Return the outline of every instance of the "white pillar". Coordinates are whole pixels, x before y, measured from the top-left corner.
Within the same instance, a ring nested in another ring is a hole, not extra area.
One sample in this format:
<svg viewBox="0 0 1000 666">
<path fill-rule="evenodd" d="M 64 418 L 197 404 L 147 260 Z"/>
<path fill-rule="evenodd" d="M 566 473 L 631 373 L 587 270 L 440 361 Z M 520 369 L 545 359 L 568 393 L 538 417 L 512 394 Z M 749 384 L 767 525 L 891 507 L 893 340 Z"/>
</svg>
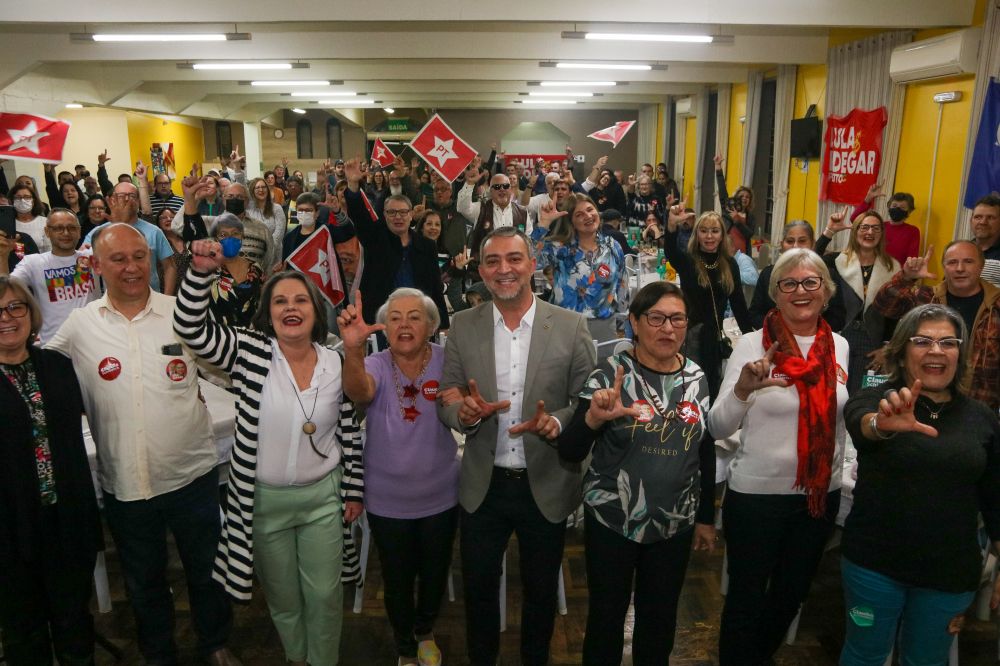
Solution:
<svg viewBox="0 0 1000 666">
<path fill-rule="evenodd" d="M 259 177 L 263 174 L 262 149 L 262 142 L 260 124 L 243 122 L 244 136 L 244 144 L 243 151 L 246 158 L 247 166 L 246 170 L 248 180 L 254 178 Z"/>
</svg>

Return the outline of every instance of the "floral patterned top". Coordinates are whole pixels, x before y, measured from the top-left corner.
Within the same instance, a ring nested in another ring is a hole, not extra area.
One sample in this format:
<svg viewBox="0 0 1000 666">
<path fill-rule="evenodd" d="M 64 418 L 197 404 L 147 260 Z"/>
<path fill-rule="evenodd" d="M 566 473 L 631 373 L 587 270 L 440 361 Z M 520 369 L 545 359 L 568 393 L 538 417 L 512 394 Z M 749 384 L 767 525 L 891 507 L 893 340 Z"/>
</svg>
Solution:
<svg viewBox="0 0 1000 666">
<path fill-rule="evenodd" d="M 23 398 L 28 408 L 32 424 L 32 437 L 39 487 L 40 500 L 43 507 L 57 503 L 57 496 L 47 420 L 41 391 L 33 365 L 29 359 L 18 365 L 0 365 L 3 374 Z"/>
<path fill-rule="evenodd" d="M 598 249 L 589 252 L 581 249 L 575 240 L 567 245 L 547 239 L 549 228 L 535 226 L 531 236 L 536 245 L 539 269 L 550 267 L 553 272 L 553 304 L 582 314 L 589 319 L 607 319 L 619 311 L 627 299 L 628 287 L 627 276 L 624 266 L 624 254 L 619 243 L 612 238 L 601 233 L 597 234 Z"/>
<path fill-rule="evenodd" d="M 647 543 L 665 540 L 694 525 L 702 492 L 701 449 L 709 405 L 708 385 L 703 372 L 697 364 L 686 358 L 682 369 L 673 373 L 661 373 L 641 365 L 627 352 L 600 361 L 579 396 L 588 401 L 596 390 L 612 387 L 619 364 L 623 366 L 622 403 L 625 407 L 638 406 L 642 413 L 638 418 L 626 417 L 605 424 L 596 440 L 590 465 L 585 475 L 583 487 L 585 507 L 601 524 L 635 542 Z"/>
<path fill-rule="evenodd" d="M 236 282 L 234 276 L 222 265 L 219 274 L 211 289 L 210 311 L 217 322 L 222 325 L 248 327 L 253 316 L 257 309 L 264 278 L 261 268 L 255 262 L 249 262 L 250 266 L 246 277 L 242 282 Z"/>
</svg>

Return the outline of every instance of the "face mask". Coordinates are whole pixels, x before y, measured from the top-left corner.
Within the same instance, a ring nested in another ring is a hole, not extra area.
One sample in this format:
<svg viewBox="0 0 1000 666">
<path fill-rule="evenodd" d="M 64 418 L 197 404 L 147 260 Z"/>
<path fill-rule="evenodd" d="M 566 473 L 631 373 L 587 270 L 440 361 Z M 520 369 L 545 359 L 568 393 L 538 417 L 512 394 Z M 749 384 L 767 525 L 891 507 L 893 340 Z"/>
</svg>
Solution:
<svg viewBox="0 0 1000 666">
<path fill-rule="evenodd" d="M 33 205 L 33 200 L 29 199 L 26 200 L 22 199 L 16 199 L 13 203 L 15 210 L 19 213 L 23 214 L 31 212 Z"/>
<path fill-rule="evenodd" d="M 235 215 L 240 216 L 244 214 L 245 210 L 245 203 L 242 199 L 236 198 L 225 200 L 225 207 L 226 211 Z"/>
<path fill-rule="evenodd" d="M 237 256 L 240 251 L 242 244 L 242 239 L 237 237 L 225 237 L 219 240 L 219 242 L 222 248 L 223 256 L 227 258 L 233 258 Z"/>
<path fill-rule="evenodd" d="M 906 219 L 909 213 L 905 210 L 901 208 L 896 207 L 888 208 L 888 214 L 890 218 L 893 222 L 900 222 Z"/>
<path fill-rule="evenodd" d="M 301 226 L 310 227 L 314 226 L 315 220 L 315 213 L 313 212 L 300 211 L 296 213 L 296 218 Z"/>
</svg>

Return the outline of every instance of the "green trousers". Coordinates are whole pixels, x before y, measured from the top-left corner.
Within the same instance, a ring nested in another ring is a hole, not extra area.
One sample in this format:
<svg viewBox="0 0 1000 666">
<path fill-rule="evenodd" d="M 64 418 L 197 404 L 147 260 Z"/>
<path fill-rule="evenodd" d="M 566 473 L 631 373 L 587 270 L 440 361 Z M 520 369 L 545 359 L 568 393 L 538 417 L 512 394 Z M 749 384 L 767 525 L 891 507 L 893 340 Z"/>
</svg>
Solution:
<svg viewBox="0 0 1000 666">
<path fill-rule="evenodd" d="M 255 491 L 253 534 L 255 569 L 265 594 L 270 614 L 282 642 L 287 660 L 306 661 L 312 666 L 337 666 L 343 617 L 343 586 L 341 580 L 343 542 L 343 508 L 340 493 L 340 484 L 343 468 L 339 467 L 327 477 L 307 486 L 276 487 L 257 482 Z"/>
</svg>

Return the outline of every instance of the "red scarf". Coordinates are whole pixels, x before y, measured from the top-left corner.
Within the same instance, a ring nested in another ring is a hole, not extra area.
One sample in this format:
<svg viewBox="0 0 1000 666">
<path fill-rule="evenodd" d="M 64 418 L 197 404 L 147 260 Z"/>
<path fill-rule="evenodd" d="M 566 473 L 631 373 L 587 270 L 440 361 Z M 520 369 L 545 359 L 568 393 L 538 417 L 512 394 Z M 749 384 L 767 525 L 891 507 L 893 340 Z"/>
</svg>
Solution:
<svg viewBox="0 0 1000 666">
<path fill-rule="evenodd" d="M 799 398 L 798 431 L 797 440 L 798 462 L 795 487 L 805 489 L 810 515 L 818 518 L 825 514 L 825 504 L 831 478 L 831 466 L 835 448 L 837 401 L 836 357 L 831 328 L 823 318 L 819 318 L 817 332 L 807 358 L 803 358 L 796 340 L 777 309 L 772 309 L 765 318 L 763 328 L 763 347 L 768 350 L 775 341 L 779 345 L 773 358 L 775 373 L 783 374 L 797 390 Z"/>
</svg>

